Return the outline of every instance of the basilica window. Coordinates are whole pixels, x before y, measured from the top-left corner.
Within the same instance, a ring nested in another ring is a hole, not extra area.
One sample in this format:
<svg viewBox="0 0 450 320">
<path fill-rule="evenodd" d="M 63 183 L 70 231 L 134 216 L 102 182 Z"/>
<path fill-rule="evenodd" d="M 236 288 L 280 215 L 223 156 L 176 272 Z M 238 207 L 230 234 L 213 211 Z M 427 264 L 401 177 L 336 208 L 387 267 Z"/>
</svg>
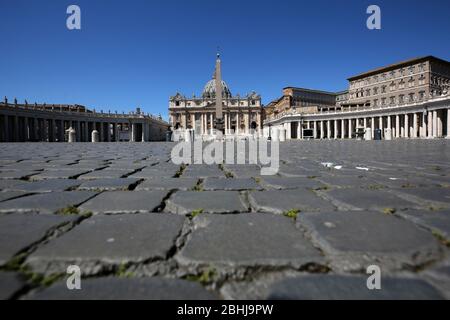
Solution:
<svg viewBox="0 0 450 320">
<path fill-rule="evenodd" d="M 414 102 L 414 93 L 410 93 L 409 96 L 409 102 Z"/>
</svg>

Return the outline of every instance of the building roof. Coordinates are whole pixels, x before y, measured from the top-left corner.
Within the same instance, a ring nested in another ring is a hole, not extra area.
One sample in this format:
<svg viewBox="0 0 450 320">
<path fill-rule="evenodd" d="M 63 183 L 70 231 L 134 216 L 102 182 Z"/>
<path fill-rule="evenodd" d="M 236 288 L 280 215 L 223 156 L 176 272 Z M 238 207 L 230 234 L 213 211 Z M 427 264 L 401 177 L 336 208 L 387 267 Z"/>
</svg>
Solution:
<svg viewBox="0 0 450 320">
<path fill-rule="evenodd" d="M 336 95 L 336 93 L 335 92 L 331 92 L 319 90 L 303 88 L 299 87 L 292 87 L 288 86 L 290 87 L 284 87 L 283 90 L 288 89 L 299 90 L 314 93 L 327 94 L 332 95 Z"/>
<path fill-rule="evenodd" d="M 371 70 L 348 78 L 348 81 L 351 81 L 366 77 L 383 72 L 392 70 L 397 68 L 406 66 L 430 60 L 448 64 L 450 65 L 450 62 L 430 55 L 428 56 L 417 57 L 399 62 L 386 66 L 374 69 Z"/>
</svg>

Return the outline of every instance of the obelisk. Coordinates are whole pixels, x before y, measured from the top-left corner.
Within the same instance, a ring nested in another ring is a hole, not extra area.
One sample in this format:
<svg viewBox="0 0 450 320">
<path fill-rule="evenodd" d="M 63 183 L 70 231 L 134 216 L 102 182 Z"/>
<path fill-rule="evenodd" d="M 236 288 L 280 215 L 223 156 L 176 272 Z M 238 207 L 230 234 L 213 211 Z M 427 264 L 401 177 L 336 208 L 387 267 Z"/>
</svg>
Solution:
<svg viewBox="0 0 450 320">
<path fill-rule="evenodd" d="M 217 55 L 215 73 L 215 91 L 216 117 L 214 126 L 217 131 L 224 132 L 223 110 L 222 109 L 223 103 L 222 90 L 221 65 L 220 55 L 218 52 Z"/>
</svg>

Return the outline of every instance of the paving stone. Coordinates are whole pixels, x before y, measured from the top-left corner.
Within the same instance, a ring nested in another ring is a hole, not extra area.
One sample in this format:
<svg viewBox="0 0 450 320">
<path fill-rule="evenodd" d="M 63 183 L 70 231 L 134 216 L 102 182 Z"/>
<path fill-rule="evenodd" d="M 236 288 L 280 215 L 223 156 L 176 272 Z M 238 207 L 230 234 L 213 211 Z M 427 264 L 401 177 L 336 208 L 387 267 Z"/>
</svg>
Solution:
<svg viewBox="0 0 450 320">
<path fill-rule="evenodd" d="M 26 178 L 39 173 L 38 171 L 25 170 L 21 170 L 19 171 L 1 171 L 0 174 L 0 179 L 21 179 Z"/>
<path fill-rule="evenodd" d="M 245 190 L 260 190 L 263 188 L 257 184 L 255 180 L 250 178 L 234 178 L 230 179 L 224 178 L 219 178 L 209 177 L 204 180 L 203 185 L 203 190 L 234 190 L 238 191 Z"/>
<path fill-rule="evenodd" d="M 399 196 L 410 201 L 423 204 L 424 202 L 433 207 L 433 206 L 445 208 L 450 208 L 450 188 L 435 187 L 433 188 L 404 188 L 395 190 Z"/>
<path fill-rule="evenodd" d="M 376 187 L 382 187 L 383 185 L 373 180 L 366 178 L 368 177 L 350 176 L 331 175 L 319 177 L 316 179 L 330 186 L 340 188 L 348 188 L 363 187 L 367 188 Z"/>
<path fill-rule="evenodd" d="M 0 190 L 5 191 L 22 191 L 18 189 L 17 188 L 17 187 L 22 186 L 28 183 L 27 181 L 20 180 L 4 179 L 0 179 Z"/>
<path fill-rule="evenodd" d="M 189 165 L 184 171 L 182 175 L 182 177 L 196 177 L 200 178 L 215 177 L 225 177 L 225 175 L 223 171 L 218 168 L 218 166 L 214 165 L 208 166 L 210 165 Z"/>
<path fill-rule="evenodd" d="M 182 265 L 205 265 L 250 266 L 285 266 L 300 267 L 312 263 L 322 263 L 323 259 L 318 250 L 313 247 L 309 241 L 304 238 L 301 232 L 296 229 L 292 220 L 286 217 L 260 213 L 228 215 L 200 214 L 194 218 L 194 230 L 183 248 L 176 258 Z"/>
<path fill-rule="evenodd" d="M 430 300 L 443 299 L 442 294 L 429 284 L 422 280 L 414 278 L 404 278 L 382 277 L 382 290 L 369 290 L 366 285 L 367 277 L 361 276 L 331 275 L 306 275 L 294 278 L 288 278 L 277 283 L 272 286 L 268 298 L 270 300 L 364 300 Z"/>
<path fill-rule="evenodd" d="M 269 212 L 281 214 L 290 210 L 309 211 L 321 211 L 334 210 L 335 208 L 331 203 L 322 199 L 312 191 L 305 189 L 300 189 L 296 190 L 279 190 L 257 191 L 249 193 L 249 200 L 252 206 L 259 212 Z"/>
<path fill-rule="evenodd" d="M 84 190 L 103 191 L 108 190 L 106 191 L 115 190 L 129 190 L 131 186 L 136 185 L 139 181 L 139 179 L 129 178 L 113 178 L 111 179 L 100 179 L 90 180 L 82 183 L 78 188 L 80 190 Z"/>
<path fill-rule="evenodd" d="M 29 212 L 50 213 L 54 213 L 61 209 L 63 209 L 72 206 L 77 206 L 95 195 L 95 192 L 83 191 L 66 191 L 64 192 L 54 192 L 50 193 L 36 194 L 6 201 L 0 203 L 0 212 Z"/>
<path fill-rule="evenodd" d="M 414 210 L 409 210 L 402 212 L 396 213 L 404 218 L 433 231 L 436 235 L 440 235 L 450 240 L 450 210 L 442 211 L 436 211 Z"/>
<path fill-rule="evenodd" d="M 204 212 L 215 213 L 229 213 L 246 212 L 248 209 L 237 191 L 176 191 L 166 202 L 165 211 L 180 214 L 186 214 L 201 210 Z"/>
<path fill-rule="evenodd" d="M 125 177 L 134 172 L 134 170 L 133 169 L 127 170 L 111 169 L 107 168 L 108 169 L 99 170 L 88 173 L 83 175 L 79 177 L 79 179 L 84 180 L 106 179 L 117 179 Z"/>
<path fill-rule="evenodd" d="M 36 181 L 37 180 L 58 179 L 73 179 L 89 171 L 81 169 L 74 169 L 66 170 L 68 169 L 64 170 L 47 170 L 36 175 L 30 176 L 30 180 Z"/>
<path fill-rule="evenodd" d="M 11 199 L 17 198 L 25 195 L 29 193 L 25 192 L 17 191 L 2 191 L 4 192 L 0 192 L 0 202 Z"/>
<path fill-rule="evenodd" d="M 297 219 L 298 226 L 306 230 L 316 245 L 323 249 L 326 255 L 332 258 L 333 265 L 342 270 L 360 270 L 371 264 L 382 264 L 383 270 L 398 269 L 408 266 L 412 267 L 419 266 L 439 258 L 441 254 L 441 250 L 437 241 L 430 233 L 420 229 L 412 223 L 391 215 L 375 212 L 348 211 L 344 212 L 299 213 Z"/>
<path fill-rule="evenodd" d="M 26 299 L 43 300 L 135 300 L 214 300 L 218 298 L 215 294 L 209 292 L 203 288 L 200 284 L 184 280 L 176 279 L 167 279 L 158 277 L 150 278 L 122 278 L 105 277 L 101 278 L 89 279 L 82 280 L 82 290 L 67 290 L 66 282 L 61 282 L 41 291 L 29 295 Z"/>
<path fill-rule="evenodd" d="M 14 294 L 18 292 L 20 290 L 25 286 L 25 283 L 23 279 L 17 274 L 12 272 L 8 272 L 0 271 L 0 300 L 4 300 L 13 298 Z"/>
<path fill-rule="evenodd" d="M 50 180 L 45 180 L 30 182 L 24 182 L 13 187 L 11 189 L 22 191 L 41 193 L 43 192 L 62 191 L 66 191 L 74 189 L 83 182 L 77 180 L 71 179 L 48 179 Z"/>
<path fill-rule="evenodd" d="M 420 273 L 420 276 L 437 288 L 442 292 L 446 299 L 450 299 L 450 259 L 448 258 L 444 261 L 434 265 L 430 268 Z"/>
<path fill-rule="evenodd" d="M 164 198 L 167 194 L 167 191 L 162 191 L 156 190 L 154 191 L 135 191 L 131 192 L 127 191 L 117 191 L 105 192 L 91 199 L 79 207 L 81 212 L 89 211 L 93 213 L 137 213 L 154 212 L 162 203 Z"/>
<path fill-rule="evenodd" d="M 160 179 L 154 178 L 156 179 L 148 179 L 139 184 L 136 189 L 137 191 L 144 190 L 148 191 L 151 190 L 192 190 L 196 185 L 199 179 L 193 178 L 168 178 Z"/>
<path fill-rule="evenodd" d="M 13 258 L 13 256 L 42 239 L 46 236 L 47 232 L 58 226 L 66 223 L 75 221 L 78 217 L 74 216 L 40 215 L 32 213 L 26 214 L 14 213 L 16 214 L 0 215 L 0 265 L 3 265 Z"/>
<path fill-rule="evenodd" d="M 261 183 L 265 189 L 297 189 L 301 188 L 316 189 L 325 187 L 325 185 L 319 181 L 313 179 L 302 177 L 282 177 L 270 176 L 266 176 L 261 179 Z"/>
<path fill-rule="evenodd" d="M 39 248 L 27 258 L 26 263 L 32 266 L 34 270 L 38 270 L 42 272 L 60 271 L 66 270 L 68 262 L 74 262 L 82 268 L 84 274 L 93 274 L 102 271 L 103 265 L 117 265 L 131 262 L 141 263 L 150 259 L 165 259 L 174 246 L 176 238 L 179 236 L 184 220 L 181 216 L 169 214 L 155 214 L 97 215 L 85 220 L 75 228 L 58 238 L 52 240 L 45 245 Z"/>
<path fill-rule="evenodd" d="M 421 206 L 417 204 L 400 198 L 391 192 L 380 189 L 370 190 L 372 189 L 358 189 L 355 188 L 351 189 L 335 189 L 322 193 L 331 201 L 342 210 L 377 210 L 382 211 L 395 209 L 396 210 L 401 210 L 411 208 L 421 208 Z"/>
</svg>

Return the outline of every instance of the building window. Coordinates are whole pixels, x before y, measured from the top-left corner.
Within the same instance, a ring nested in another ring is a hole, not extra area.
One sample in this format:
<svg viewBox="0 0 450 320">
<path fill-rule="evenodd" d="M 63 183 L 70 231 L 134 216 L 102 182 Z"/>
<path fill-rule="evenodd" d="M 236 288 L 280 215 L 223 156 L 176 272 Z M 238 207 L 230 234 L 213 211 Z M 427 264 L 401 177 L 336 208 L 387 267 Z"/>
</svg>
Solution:
<svg viewBox="0 0 450 320">
<path fill-rule="evenodd" d="M 376 95 L 378 94 L 378 87 L 374 87 L 373 90 L 373 94 Z"/>
<path fill-rule="evenodd" d="M 399 98 L 399 103 L 404 103 L 404 95 L 400 95 Z"/>
<path fill-rule="evenodd" d="M 400 75 L 403 76 L 404 76 L 404 69 L 402 69 L 404 68 L 400 69 Z"/>
<path fill-rule="evenodd" d="M 423 100 L 425 97 L 425 92 L 424 91 L 420 91 L 419 94 L 419 100 Z"/>
<path fill-rule="evenodd" d="M 418 85 L 424 85 L 425 83 L 425 78 L 423 74 L 422 74 L 419 79 L 418 83 L 420 84 Z"/>
<path fill-rule="evenodd" d="M 406 88 L 405 87 L 405 83 L 402 79 L 399 84 L 399 88 L 402 89 Z"/>
<path fill-rule="evenodd" d="M 386 93 L 386 85 L 383 85 L 382 87 L 382 91 L 380 92 L 385 93 Z"/>
<path fill-rule="evenodd" d="M 410 93 L 409 96 L 409 102 L 414 102 L 414 93 Z"/>
<path fill-rule="evenodd" d="M 374 106 L 378 106 L 378 101 L 376 98 L 374 101 Z"/>
<path fill-rule="evenodd" d="M 175 104 L 176 106 L 180 106 L 180 101 L 176 101 Z"/>
<path fill-rule="evenodd" d="M 419 71 L 422 72 L 424 71 L 424 65 L 422 62 L 419 66 Z"/>
<path fill-rule="evenodd" d="M 390 85 L 390 91 L 394 91 L 396 89 L 395 82 L 392 82 Z"/>
<path fill-rule="evenodd" d="M 382 98 L 381 101 L 382 105 L 386 105 L 386 98 Z"/>
<path fill-rule="evenodd" d="M 409 80 L 408 85 L 410 88 L 414 86 L 414 79 L 412 76 Z"/>
<path fill-rule="evenodd" d="M 414 66 L 410 66 L 409 69 L 409 74 L 413 74 L 415 69 L 415 67 Z"/>
<path fill-rule="evenodd" d="M 393 105 L 395 104 L 395 97 L 390 97 L 390 104 Z"/>
</svg>

